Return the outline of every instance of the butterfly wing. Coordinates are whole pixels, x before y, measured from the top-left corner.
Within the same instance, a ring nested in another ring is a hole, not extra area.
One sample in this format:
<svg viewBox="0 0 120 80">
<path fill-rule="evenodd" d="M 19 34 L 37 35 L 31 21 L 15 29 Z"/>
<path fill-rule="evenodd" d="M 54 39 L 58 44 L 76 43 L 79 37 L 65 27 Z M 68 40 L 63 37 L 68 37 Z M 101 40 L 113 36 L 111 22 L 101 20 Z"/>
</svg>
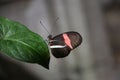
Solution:
<svg viewBox="0 0 120 80">
<path fill-rule="evenodd" d="M 81 44 L 82 40 L 82 38 L 79 33 L 72 31 L 68 32 L 66 32 L 58 35 L 54 37 L 50 40 L 50 47 L 52 47 L 51 50 L 52 54 L 57 58 L 62 58 L 68 56 L 68 55 L 72 49 L 76 48 L 77 47 Z M 71 44 L 71 48 L 70 46 Z"/>
<path fill-rule="evenodd" d="M 71 42 L 71 44 L 73 48 L 74 49 L 80 45 L 82 41 L 82 39 L 81 35 L 77 32 L 72 31 L 70 32 L 66 32 L 66 33 L 68 36 Z"/>
<path fill-rule="evenodd" d="M 64 42 L 64 39 L 63 38 L 61 33 L 60 35 L 58 35 L 52 38 L 54 39 L 50 40 L 50 44 L 49 42 L 51 50 L 51 51 L 53 55 L 57 58 L 62 58 L 66 56 L 70 53 L 71 49 L 67 46 L 66 45 Z M 64 47 L 59 47 L 62 46 Z M 51 47 L 52 47 L 52 48 L 51 49 Z"/>
</svg>

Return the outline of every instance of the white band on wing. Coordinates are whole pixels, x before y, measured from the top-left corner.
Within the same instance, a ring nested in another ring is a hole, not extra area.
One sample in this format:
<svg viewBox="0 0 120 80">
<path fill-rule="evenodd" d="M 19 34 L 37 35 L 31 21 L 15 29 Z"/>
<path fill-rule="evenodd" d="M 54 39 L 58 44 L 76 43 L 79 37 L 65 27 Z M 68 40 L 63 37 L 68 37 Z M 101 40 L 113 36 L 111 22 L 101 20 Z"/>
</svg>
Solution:
<svg viewBox="0 0 120 80">
<path fill-rule="evenodd" d="M 62 48 L 66 47 L 66 45 L 62 46 L 63 45 L 52 45 L 54 46 L 50 46 L 50 48 Z"/>
</svg>

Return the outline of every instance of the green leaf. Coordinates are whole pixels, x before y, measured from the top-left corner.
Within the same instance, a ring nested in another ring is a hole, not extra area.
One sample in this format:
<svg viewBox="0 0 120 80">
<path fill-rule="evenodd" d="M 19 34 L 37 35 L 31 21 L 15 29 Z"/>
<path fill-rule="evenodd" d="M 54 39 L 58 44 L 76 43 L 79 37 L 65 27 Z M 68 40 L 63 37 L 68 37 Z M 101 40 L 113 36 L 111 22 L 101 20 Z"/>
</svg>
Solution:
<svg viewBox="0 0 120 80">
<path fill-rule="evenodd" d="M 42 37 L 35 33 L 31 31 L 25 26 L 19 23 L 20 22 L 13 21 L 3 17 L 0 17 L 0 52 L 6 54 L 11 57 L 16 59 L 19 60 L 31 63 L 37 63 L 43 66 L 44 67 L 49 69 L 49 64 L 50 56 L 48 47 L 45 41 Z"/>
</svg>

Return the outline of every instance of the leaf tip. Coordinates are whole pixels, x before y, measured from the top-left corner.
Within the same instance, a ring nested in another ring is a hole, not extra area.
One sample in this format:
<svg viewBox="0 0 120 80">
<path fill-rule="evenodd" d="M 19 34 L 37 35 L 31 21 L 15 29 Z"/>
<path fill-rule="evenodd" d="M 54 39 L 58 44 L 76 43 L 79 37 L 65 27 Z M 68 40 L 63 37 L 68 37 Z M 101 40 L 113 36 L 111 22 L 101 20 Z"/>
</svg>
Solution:
<svg viewBox="0 0 120 80">
<path fill-rule="evenodd" d="M 49 66 L 50 58 L 49 59 L 45 61 L 42 63 L 37 63 L 43 66 L 45 68 L 49 70 Z"/>
</svg>

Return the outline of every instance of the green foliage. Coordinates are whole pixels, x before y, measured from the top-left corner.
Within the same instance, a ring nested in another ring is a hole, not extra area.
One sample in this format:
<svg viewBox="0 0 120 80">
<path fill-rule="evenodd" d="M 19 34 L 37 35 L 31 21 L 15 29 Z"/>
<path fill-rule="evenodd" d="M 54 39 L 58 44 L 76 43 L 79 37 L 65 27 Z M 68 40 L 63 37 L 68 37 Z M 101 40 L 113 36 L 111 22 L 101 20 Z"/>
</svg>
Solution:
<svg viewBox="0 0 120 80">
<path fill-rule="evenodd" d="M 0 52 L 8 55 L 9 56 L 18 60 L 25 61 L 23 62 L 37 63 L 41 65 L 46 68 L 49 68 L 49 64 L 50 56 L 48 47 L 46 43 L 43 39 L 42 37 L 35 33 L 31 31 L 25 26 L 19 23 L 20 22 L 13 21 L 3 17 L 0 17 Z"/>
</svg>

